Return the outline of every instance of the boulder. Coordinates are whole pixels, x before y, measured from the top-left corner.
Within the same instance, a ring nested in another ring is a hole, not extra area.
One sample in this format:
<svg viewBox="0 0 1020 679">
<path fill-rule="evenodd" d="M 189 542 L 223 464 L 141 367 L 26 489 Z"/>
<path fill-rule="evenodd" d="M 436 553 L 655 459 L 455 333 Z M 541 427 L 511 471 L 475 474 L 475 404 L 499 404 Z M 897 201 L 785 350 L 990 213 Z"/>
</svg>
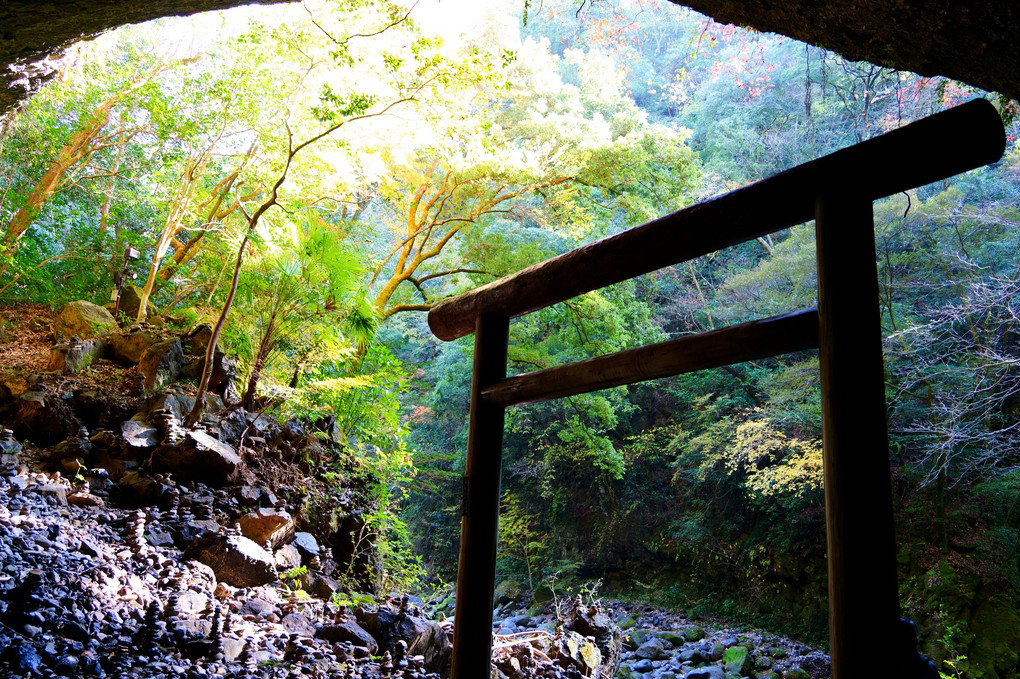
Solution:
<svg viewBox="0 0 1020 679">
<path fill-rule="evenodd" d="M 278 577 L 273 557 L 256 543 L 242 536 L 227 536 L 209 533 L 198 540 L 188 551 L 188 556 L 211 567 L 217 579 L 237 587 L 254 587 L 275 582 Z"/>
<path fill-rule="evenodd" d="M 371 612 L 360 608 L 356 609 L 357 621 L 378 642 L 380 652 L 394 652 L 401 640 L 407 644 L 407 656 L 424 655 L 426 671 L 445 675 L 452 652 L 452 647 L 445 629 L 437 623 L 404 611 L 394 610 L 387 606 L 382 606 L 376 611 Z"/>
<path fill-rule="evenodd" d="M 378 643 L 367 631 L 351 620 L 342 620 L 333 624 L 325 625 L 318 631 L 318 636 L 332 643 L 340 643 L 349 642 L 355 646 L 367 649 L 371 655 L 376 655 L 378 651 Z"/>
<path fill-rule="evenodd" d="M 601 673 L 602 654 L 593 640 L 583 637 L 576 632 L 566 630 L 554 643 L 554 662 L 566 668 L 574 668 L 585 677 L 605 676 Z"/>
<path fill-rule="evenodd" d="M 324 575 L 318 574 L 314 578 L 309 589 L 310 593 L 315 596 L 326 601 L 330 601 L 335 593 L 341 589 L 340 583 L 332 578 Z"/>
<path fill-rule="evenodd" d="M 212 326 L 207 323 L 202 323 L 195 327 L 184 336 L 183 343 L 185 349 L 188 354 L 195 355 L 202 355 L 206 352 L 208 344 L 212 334 Z"/>
<path fill-rule="evenodd" d="M 55 444 L 65 438 L 65 429 L 74 431 L 77 427 L 71 430 L 71 422 L 64 423 L 70 414 L 60 403 L 52 404 L 43 390 L 31 389 L 21 394 L 17 400 L 17 412 L 12 429 L 17 437 L 23 440 L 27 439 L 37 444 L 46 446 Z M 61 411 L 65 411 L 63 417 Z"/>
<path fill-rule="evenodd" d="M 598 607 L 587 607 L 576 605 L 568 612 L 564 627 L 579 634 L 583 637 L 593 638 L 601 654 L 601 665 L 598 676 L 602 679 L 612 679 L 621 665 L 624 632 Z"/>
<path fill-rule="evenodd" d="M 236 405 L 239 401 L 239 382 L 237 373 L 238 369 L 237 359 L 226 355 L 218 349 L 215 354 L 213 369 L 210 379 L 209 386 L 210 391 L 222 396 L 227 405 Z M 204 367 L 205 360 L 204 356 L 187 364 L 182 370 L 181 374 L 192 379 L 200 380 Z"/>
<path fill-rule="evenodd" d="M 102 355 L 105 343 L 103 339 L 97 338 L 82 340 L 73 337 L 72 339 L 56 345 L 51 348 L 47 366 L 47 370 L 63 373 L 75 374 L 85 369 Z"/>
<path fill-rule="evenodd" d="M 0 387 L 3 387 L 4 395 L 8 395 L 12 398 L 17 398 L 27 391 L 31 390 L 31 386 L 25 378 L 19 375 L 7 375 L 0 378 Z"/>
<path fill-rule="evenodd" d="M 172 502 L 172 493 L 169 487 L 143 475 L 136 471 L 131 471 L 124 474 L 117 483 L 118 497 L 121 504 L 131 507 L 151 506 L 155 505 L 164 508 L 169 507 Z"/>
<path fill-rule="evenodd" d="M 295 634 L 301 637 L 311 638 L 315 636 L 316 629 L 307 618 L 299 613 L 292 613 L 285 615 L 280 624 L 288 634 Z"/>
<path fill-rule="evenodd" d="M 184 359 L 183 351 L 179 341 L 175 339 L 157 343 L 145 350 L 138 363 L 138 371 L 144 378 L 143 387 L 147 395 L 162 389 L 176 379 L 181 369 Z"/>
<path fill-rule="evenodd" d="M 294 535 L 295 523 L 289 513 L 268 508 L 261 508 L 240 517 L 239 522 L 242 534 L 258 544 L 263 545 L 268 541 L 275 549 L 287 542 Z"/>
<path fill-rule="evenodd" d="M 684 679 L 727 679 L 726 674 L 719 666 L 709 666 L 708 667 L 698 668 L 691 671 L 686 674 Z"/>
<path fill-rule="evenodd" d="M 121 423 L 121 433 L 129 453 L 139 454 L 151 451 L 161 443 L 161 435 L 157 428 L 143 421 L 133 420 L 128 420 Z"/>
<path fill-rule="evenodd" d="M 729 673 L 734 673 L 740 676 L 745 676 L 753 674 L 755 665 L 749 649 L 743 646 L 737 645 L 726 649 L 723 656 L 723 663 L 725 671 Z"/>
<path fill-rule="evenodd" d="M 110 359 L 127 366 L 138 364 L 144 354 L 150 347 L 159 342 L 159 337 L 152 333 L 143 331 L 136 331 L 127 333 L 113 333 L 107 337 L 106 353 Z"/>
<path fill-rule="evenodd" d="M 650 660 L 657 660 L 665 653 L 664 645 L 661 639 L 653 638 L 643 644 L 634 651 L 635 656 L 639 658 L 646 658 Z"/>
<path fill-rule="evenodd" d="M 319 556 L 321 551 L 316 539 L 311 533 L 298 531 L 294 533 L 292 544 L 299 552 L 303 563 L 307 564 L 314 557 Z"/>
<path fill-rule="evenodd" d="M 53 320 L 53 328 L 56 341 L 62 342 L 75 336 L 81 339 L 89 339 L 103 336 L 117 331 L 119 328 L 115 319 L 106 308 L 81 300 L 67 304 L 58 311 Z"/>
<path fill-rule="evenodd" d="M 16 455 L 22 451 L 22 445 L 14 438 L 14 434 L 12 430 L 0 427 L 0 454 L 11 455 Z"/>
<path fill-rule="evenodd" d="M 274 552 L 275 561 L 278 569 L 282 571 L 287 571 L 301 566 L 301 553 L 291 544 L 282 546 Z"/>
<path fill-rule="evenodd" d="M 264 598 L 260 597 L 254 597 L 244 601 L 239 612 L 242 616 L 246 615 L 250 615 L 256 618 L 266 618 L 271 615 L 278 615 L 280 612 L 275 603 Z"/>
<path fill-rule="evenodd" d="M 237 480 L 240 476 L 242 468 L 241 460 L 232 447 L 225 443 L 221 442 L 201 431 L 187 431 L 184 439 L 176 445 L 157 447 L 153 452 L 150 462 L 151 469 L 156 473 L 167 471 L 185 478 L 202 482 L 214 487 L 220 487 Z"/>
<path fill-rule="evenodd" d="M 705 630 L 699 626 L 695 625 L 687 627 L 682 630 L 683 637 L 690 642 L 696 642 L 705 638 L 706 634 Z"/>
<path fill-rule="evenodd" d="M 128 284 L 123 287 L 120 294 L 119 312 L 132 321 L 137 319 L 142 297 L 142 289 L 133 284 Z"/>
</svg>

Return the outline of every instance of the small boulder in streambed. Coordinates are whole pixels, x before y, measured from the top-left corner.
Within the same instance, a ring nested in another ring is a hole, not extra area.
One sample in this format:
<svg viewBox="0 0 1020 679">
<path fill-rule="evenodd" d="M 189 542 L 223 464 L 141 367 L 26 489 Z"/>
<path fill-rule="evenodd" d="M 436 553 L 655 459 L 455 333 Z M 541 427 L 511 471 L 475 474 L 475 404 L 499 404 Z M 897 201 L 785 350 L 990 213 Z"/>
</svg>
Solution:
<svg viewBox="0 0 1020 679">
<path fill-rule="evenodd" d="M 702 627 L 695 625 L 682 629 L 683 638 L 690 642 L 696 642 L 705 638 L 706 634 L 705 630 Z"/>
<path fill-rule="evenodd" d="M 709 667 L 698 668 L 691 671 L 684 676 L 684 679 L 727 679 L 726 673 L 722 669 L 717 666 L 707 666 Z"/>
<path fill-rule="evenodd" d="M 753 674 L 755 665 L 749 649 L 743 646 L 738 645 L 727 648 L 723 656 L 723 664 L 726 672 L 734 673 L 740 676 L 747 676 Z"/>
<path fill-rule="evenodd" d="M 665 653 L 664 645 L 661 639 L 653 638 L 639 646 L 633 653 L 639 658 L 646 658 L 650 660 L 657 660 Z"/>
</svg>

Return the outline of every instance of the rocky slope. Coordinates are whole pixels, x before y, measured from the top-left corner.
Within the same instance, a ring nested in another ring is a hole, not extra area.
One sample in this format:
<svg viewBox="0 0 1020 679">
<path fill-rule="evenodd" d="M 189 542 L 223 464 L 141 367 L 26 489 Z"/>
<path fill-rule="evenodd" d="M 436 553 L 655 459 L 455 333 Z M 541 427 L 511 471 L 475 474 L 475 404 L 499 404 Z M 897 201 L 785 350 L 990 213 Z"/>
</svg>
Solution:
<svg viewBox="0 0 1020 679">
<path fill-rule="evenodd" d="M 330 421 L 281 423 L 264 414 L 247 412 L 236 403 L 236 371 L 228 356 L 217 355 L 218 377 L 199 430 L 185 430 L 181 419 L 194 403 L 192 376 L 201 366 L 202 328 L 179 334 L 157 325 L 122 328 L 96 308 L 78 304 L 52 317 L 42 306 L 0 310 L 0 633 L 0 676 L 167 677 L 380 677 L 435 679 L 448 675 L 453 605 L 429 606 L 415 597 L 354 594 L 377 591 L 382 570 L 363 516 L 371 512 L 370 476 L 332 430 Z M 574 599 L 525 610 L 520 602 L 504 601 L 496 611 L 493 676 L 509 679 L 597 677 L 819 679 L 829 676 L 826 656 L 786 639 L 694 621 L 660 610 Z M 344 481 L 323 483 L 320 472 L 328 468 Z"/>
</svg>

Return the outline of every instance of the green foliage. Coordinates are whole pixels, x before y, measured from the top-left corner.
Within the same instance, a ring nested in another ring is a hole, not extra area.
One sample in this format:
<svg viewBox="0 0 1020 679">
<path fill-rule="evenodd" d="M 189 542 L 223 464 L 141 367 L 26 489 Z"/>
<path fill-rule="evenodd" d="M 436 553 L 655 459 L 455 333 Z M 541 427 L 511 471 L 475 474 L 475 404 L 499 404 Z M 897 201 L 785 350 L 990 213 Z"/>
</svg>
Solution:
<svg viewBox="0 0 1020 679">
<path fill-rule="evenodd" d="M 822 453 L 820 441 L 792 438 L 777 429 L 766 416 L 760 419 L 749 419 L 736 427 L 734 443 L 727 461 L 729 469 L 744 474 L 746 487 L 754 500 L 785 497 L 819 504 L 822 485 Z"/>
<path fill-rule="evenodd" d="M 506 573 L 520 573 L 523 568 L 529 592 L 534 600 L 536 588 L 535 582 L 536 576 L 544 570 L 543 565 L 548 559 L 548 536 L 539 530 L 539 518 L 537 514 L 527 513 L 522 507 L 519 500 L 508 493 L 504 493 L 500 506 L 499 531 L 499 541 L 502 546 L 499 552 L 499 562 L 502 570 Z"/>
</svg>

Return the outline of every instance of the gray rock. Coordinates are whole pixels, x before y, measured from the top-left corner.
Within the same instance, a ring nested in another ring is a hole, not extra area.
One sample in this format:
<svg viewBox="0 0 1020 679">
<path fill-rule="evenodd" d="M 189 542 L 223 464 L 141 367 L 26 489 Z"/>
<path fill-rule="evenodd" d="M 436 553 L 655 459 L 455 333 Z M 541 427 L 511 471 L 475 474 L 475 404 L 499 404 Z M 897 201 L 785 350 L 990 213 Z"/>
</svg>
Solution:
<svg viewBox="0 0 1020 679">
<path fill-rule="evenodd" d="M 237 587 L 253 587 L 275 582 L 278 577 L 273 557 L 256 543 L 242 536 L 226 536 L 210 533 L 199 539 L 189 551 L 189 556 L 211 567 L 217 579 Z"/>
<path fill-rule="evenodd" d="M 290 634 L 296 634 L 302 637 L 314 637 L 317 629 L 312 625 L 306 617 L 298 613 L 292 613 L 285 616 L 281 622 L 282 627 Z"/>
<path fill-rule="evenodd" d="M 369 613 L 357 608 L 358 622 L 378 641 L 380 650 L 393 652 L 401 641 L 407 643 L 407 654 L 425 656 L 425 669 L 430 672 L 443 672 L 450 659 L 452 648 L 445 629 L 437 623 L 418 616 L 396 611 L 384 606 L 374 613 Z"/>
<path fill-rule="evenodd" d="M 584 676 L 590 677 L 601 676 L 602 654 L 593 640 L 582 636 L 577 632 L 565 630 L 559 638 L 555 640 L 554 645 L 555 657 L 553 658 L 556 663 L 567 668 L 574 668 Z"/>
<path fill-rule="evenodd" d="M 299 552 L 302 558 L 302 562 L 306 563 L 310 561 L 312 557 L 319 556 L 321 551 L 316 539 L 311 533 L 298 531 L 294 533 L 292 544 Z"/>
<path fill-rule="evenodd" d="M 239 612 L 243 615 L 252 615 L 258 618 L 264 618 L 270 615 L 280 613 L 275 604 L 265 599 L 259 597 L 255 597 L 245 601 L 242 605 Z"/>
<path fill-rule="evenodd" d="M 679 653 L 677 657 L 680 662 L 688 662 L 696 664 L 704 661 L 699 648 L 684 648 Z"/>
<path fill-rule="evenodd" d="M 160 444 L 161 437 L 159 430 L 155 427 L 145 422 L 134 420 L 129 420 L 121 423 L 121 434 L 130 452 L 143 452 L 150 451 Z"/>
<path fill-rule="evenodd" d="M 285 571 L 301 566 L 301 555 L 297 548 L 290 544 L 282 546 L 274 552 L 274 556 L 278 570 Z"/>
<path fill-rule="evenodd" d="M 371 634 L 355 622 L 350 620 L 343 620 L 330 625 L 325 625 L 318 632 L 318 636 L 333 643 L 350 642 L 355 646 L 367 649 L 374 656 L 378 651 L 378 644 Z"/>
<path fill-rule="evenodd" d="M 185 335 L 183 345 L 188 354 L 197 355 L 204 354 L 206 350 L 212 334 L 212 326 L 207 323 L 201 323 Z"/>
<path fill-rule="evenodd" d="M 635 654 L 638 658 L 646 658 L 650 660 L 655 660 L 660 658 L 664 653 L 664 647 L 662 639 L 654 638 L 646 642 L 636 649 Z"/>
<path fill-rule="evenodd" d="M 44 391 L 36 389 L 24 391 L 17 399 L 17 413 L 13 428 L 16 433 L 22 438 L 29 438 L 34 443 L 44 445 L 52 445 L 65 438 L 65 427 L 59 408 L 51 404 Z"/>
<path fill-rule="evenodd" d="M 75 337 L 65 342 L 56 345 L 51 348 L 46 370 L 54 371 L 59 373 L 76 374 L 82 371 L 94 363 L 103 353 L 105 341 L 99 338 L 80 340 Z"/>
<path fill-rule="evenodd" d="M 173 499 L 168 487 L 136 471 L 124 473 L 117 485 L 120 502 L 126 506 L 136 507 L 158 505 L 167 505 Z"/>
<path fill-rule="evenodd" d="M 184 478 L 202 482 L 214 487 L 220 487 L 239 479 L 242 467 L 241 460 L 232 447 L 215 439 L 202 431 L 188 431 L 184 440 L 174 446 L 160 446 L 154 450 L 150 463 L 153 473 L 168 471 Z"/>
<path fill-rule="evenodd" d="M 312 595 L 324 600 L 329 601 L 335 593 L 341 589 L 340 583 L 332 578 L 319 574 L 314 579 L 309 590 Z"/>
<path fill-rule="evenodd" d="M 184 359 L 183 351 L 179 341 L 175 339 L 154 344 L 146 349 L 138 363 L 138 373 L 144 377 L 143 388 L 147 394 L 151 394 L 162 389 L 176 379 L 181 369 Z"/>
<path fill-rule="evenodd" d="M 622 644 L 625 649 L 632 651 L 636 651 L 639 646 L 647 641 L 648 637 L 648 634 L 646 630 L 639 628 L 631 628 L 624 635 Z"/>
<path fill-rule="evenodd" d="M 685 675 L 684 679 L 727 679 L 725 672 L 719 666 L 710 666 L 692 670 Z"/>
<path fill-rule="evenodd" d="M 650 672 L 654 669 L 654 665 L 651 660 L 647 659 L 642 659 L 637 662 L 633 664 L 632 669 L 634 671 L 643 674 Z"/>
<path fill-rule="evenodd" d="M 142 289 L 133 284 L 127 284 L 122 289 L 120 295 L 119 312 L 132 321 L 137 319 L 142 297 Z"/>
</svg>

